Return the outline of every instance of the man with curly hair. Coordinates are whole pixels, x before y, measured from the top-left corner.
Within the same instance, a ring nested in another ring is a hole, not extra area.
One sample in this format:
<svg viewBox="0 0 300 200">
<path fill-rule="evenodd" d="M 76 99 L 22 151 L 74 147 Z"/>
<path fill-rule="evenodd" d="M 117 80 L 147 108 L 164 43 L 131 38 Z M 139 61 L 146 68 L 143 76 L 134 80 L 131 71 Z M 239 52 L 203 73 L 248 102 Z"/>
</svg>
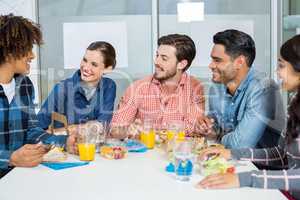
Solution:
<svg viewBox="0 0 300 200">
<path fill-rule="evenodd" d="M 33 101 L 34 97 L 34 88 L 30 79 L 25 75 L 29 73 L 30 67 L 30 63 L 35 57 L 32 49 L 34 44 L 40 45 L 42 42 L 42 34 L 37 24 L 35 24 L 27 19 L 20 16 L 15 16 L 11 14 L 0 16 L 0 111 L 0 177 L 4 176 L 8 171 L 14 167 L 32 167 L 37 165 L 42 162 L 43 155 L 47 153 L 49 145 L 53 144 L 63 146 L 67 143 L 67 149 L 72 153 L 75 140 L 74 136 L 69 137 L 63 136 L 56 136 L 48 134 L 44 130 L 37 126 L 38 122 L 35 114 Z"/>
</svg>

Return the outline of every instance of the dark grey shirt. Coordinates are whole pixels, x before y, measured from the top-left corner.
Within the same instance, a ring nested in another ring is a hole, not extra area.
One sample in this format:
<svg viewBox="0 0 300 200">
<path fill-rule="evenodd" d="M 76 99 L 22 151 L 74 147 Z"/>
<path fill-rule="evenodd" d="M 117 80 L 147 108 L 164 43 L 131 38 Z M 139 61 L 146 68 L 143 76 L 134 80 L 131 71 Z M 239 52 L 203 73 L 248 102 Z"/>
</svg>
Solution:
<svg viewBox="0 0 300 200">
<path fill-rule="evenodd" d="M 261 165 L 271 166 L 275 168 L 289 168 L 286 170 L 255 170 L 253 171 L 240 173 L 238 174 L 241 187 L 247 186 L 251 187 L 255 187 L 269 189 L 279 189 L 289 191 L 295 198 L 300 199 L 300 135 L 292 143 L 288 144 L 286 142 L 286 135 L 282 132 L 280 141 L 278 145 L 272 148 L 256 149 L 232 149 L 231 152 L 233 158 L 243 160 L 248 160 Z"/>
</svg>

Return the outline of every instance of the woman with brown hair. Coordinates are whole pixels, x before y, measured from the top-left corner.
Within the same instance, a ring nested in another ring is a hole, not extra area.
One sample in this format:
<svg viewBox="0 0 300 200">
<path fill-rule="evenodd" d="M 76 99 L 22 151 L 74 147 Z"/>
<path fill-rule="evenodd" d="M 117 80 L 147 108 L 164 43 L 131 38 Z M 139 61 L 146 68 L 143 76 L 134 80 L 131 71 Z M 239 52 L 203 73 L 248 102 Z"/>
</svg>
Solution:
<svg viewBox="0 0 300 200">
<path fill-rule="evenodd" d="M 102 76 L 110 72 L 115 68 L 116 62 L 116 55 L 114 47 L 110 43 L 103 41 L 95 41 L 88 46 L 80 64 L 80 69 L 75 72 L 72 77 L 68 78 L 57 83 L 43 104 L 39 113 L 38 114 L 38 119 L 41 127 L 47 130 L 51 122 L 51 114 L 55 112 L 66 116 L 69 127 L 68 126 L 70 134 L 76 133 L 79 124 L 83 124 L 87 122 L 96 120 L 102 122 L 109 122 L 111 121 L 116 93 L 116 84 L 112 79 Z M 63 127 L 63 123 L 55 122 L 52 128 L 59 130 Z"/>
</svg>

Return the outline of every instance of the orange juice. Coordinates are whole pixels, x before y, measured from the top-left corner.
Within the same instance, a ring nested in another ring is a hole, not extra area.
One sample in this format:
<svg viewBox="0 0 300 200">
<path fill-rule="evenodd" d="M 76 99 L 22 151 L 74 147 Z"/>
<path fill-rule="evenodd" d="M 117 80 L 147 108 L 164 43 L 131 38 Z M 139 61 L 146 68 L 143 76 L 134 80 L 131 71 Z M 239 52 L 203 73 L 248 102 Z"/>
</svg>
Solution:
<svg viewBox="0 0 300 200">
<path fill-rule="evenodd" d="M 142 132 L 140 136 L 141 138 L 141 142 L 149 149 L 153 149 L 155 145 L 155 134 L 154 130 L 150 130 L 149 132 Z"/>
<path fill-rule="evenodd" d="M 178 133 L 177 137 L 177 141 L 184 141 L 185 139 L 185 132 L 182 131 Z"/>
<path fill-rule="evenodd" d="M 175 139 L 181 141 L 185 140 L 185 132 L 181 131 L 176 134 L 175 133 L 174 131 L 168 130 L 167 133 L 167 137 L 168 141 L 174 140 L 172 139 L 175 137 L 177 138 Z"/>
<path fill-rule="evenodd" d="M 175 133 L 173 131 L 169 130 L 167 132 L 167 140 L 170 141 L 174 138 Z"/>
<path fill-rule="evenodd" d="M 95 149 L 95 144 L 94 144 L 80 143 L 82 144 L 78 144 L 78 145 L 80 160 L 85 161 L 90 161 L 94 160 L 95 153 L 96 147 Z"/>
</svg>

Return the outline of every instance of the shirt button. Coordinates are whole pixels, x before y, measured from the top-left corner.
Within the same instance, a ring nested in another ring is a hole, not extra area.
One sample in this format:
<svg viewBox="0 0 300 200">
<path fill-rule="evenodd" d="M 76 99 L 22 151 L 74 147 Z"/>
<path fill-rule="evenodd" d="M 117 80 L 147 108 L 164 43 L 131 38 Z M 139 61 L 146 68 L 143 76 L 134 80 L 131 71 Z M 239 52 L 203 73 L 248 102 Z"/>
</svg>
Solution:
<svg viewBox="0 0 300 200">
<path fill-rule="evenodd" d="M 233 119 L 229 120 L 232 122 L 235 120 Z"/>
<path fill-rule="evenodd" d="M 235 103 L 231 103 L 232 107 L 234 104 Z"/>
</svg>

